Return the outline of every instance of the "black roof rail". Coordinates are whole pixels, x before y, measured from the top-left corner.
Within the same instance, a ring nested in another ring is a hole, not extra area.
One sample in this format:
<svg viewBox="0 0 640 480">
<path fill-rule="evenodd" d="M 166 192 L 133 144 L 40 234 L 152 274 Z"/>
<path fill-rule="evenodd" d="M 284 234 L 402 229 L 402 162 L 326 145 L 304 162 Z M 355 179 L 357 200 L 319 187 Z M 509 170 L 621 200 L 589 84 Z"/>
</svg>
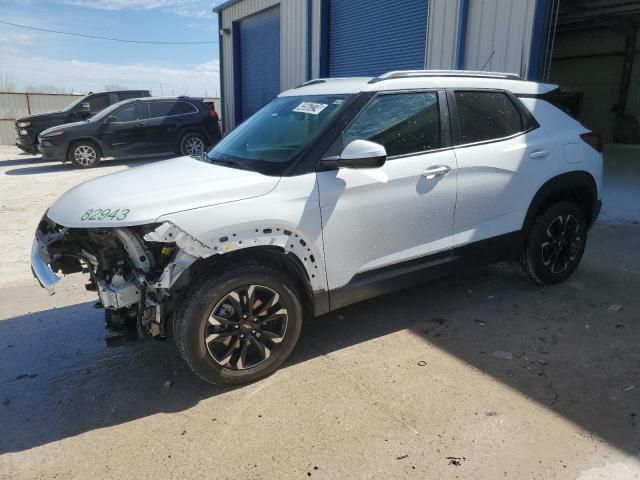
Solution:
<svg viewBox="0 0 640 480">
<path fill-rule="evenodd" d="M 402 71 L 392 71 L 379 76 L 369 81 L 370 84 L 392 79 L 405 78 L 438 77 L 451 77 L 474 78 L 491 78 L 498 79 L 523 80 L 519 75 L 511 73 L 463 70 L 462 70 L 406 70 Z"/>
</svg>

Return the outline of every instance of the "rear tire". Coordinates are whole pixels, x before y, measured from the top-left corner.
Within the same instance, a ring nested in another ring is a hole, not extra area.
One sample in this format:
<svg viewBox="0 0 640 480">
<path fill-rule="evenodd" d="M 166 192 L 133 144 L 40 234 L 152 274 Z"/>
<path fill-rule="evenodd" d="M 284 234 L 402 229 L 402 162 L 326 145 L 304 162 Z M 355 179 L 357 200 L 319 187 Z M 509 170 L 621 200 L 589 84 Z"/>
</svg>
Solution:
<svg viewBox="0 0 640 480">
<path fill-rule="evenodd" d="M 230 386 L 254 381 L 270 375 L 282 365 L 296 345 L 302 325 L 302 308 L 299 296 L 291 280 L 279 272 L 269 267 L 251 263 L 230 268 L 200 279 L 188 291 L 174 319 L 173 330 L 177 348 L 189 367 L 202 379 L 213 384 Z"/>
<path fill-rule="evenodd" d="M 181 139 L 179 145 L 179 149 L 181 154 L 185 156 L 192 156 L 197 157 L 201 155 L 206 151 L 207 145 L 207 141 L 205 137 L 201 134 L 192 132 L 193 133 L 186 133 Z"/>
<path fill-rule="evenodd" d="M 67 156 L 67 160 L 69 161 L 77 168 L 85 169 L 94 167 L 98 165 L 102 154 L 99 147 L 93 142 L 88 140 L 86 141 L 79 141 L 72 144 L 69 149 Z"/>
<path fill-rule="evenodd" d="M 524 274 L 531 280 L 541 285 L 550 285 L 559 283 L 567 279 L 577 268 L 583 255 L 587 239 L 587 224 L 584 213 L 576 203 L 564 201 L 553 205 L 537 216 L 529 231 L 518 266 L 517 271 Z"/>
</svg>

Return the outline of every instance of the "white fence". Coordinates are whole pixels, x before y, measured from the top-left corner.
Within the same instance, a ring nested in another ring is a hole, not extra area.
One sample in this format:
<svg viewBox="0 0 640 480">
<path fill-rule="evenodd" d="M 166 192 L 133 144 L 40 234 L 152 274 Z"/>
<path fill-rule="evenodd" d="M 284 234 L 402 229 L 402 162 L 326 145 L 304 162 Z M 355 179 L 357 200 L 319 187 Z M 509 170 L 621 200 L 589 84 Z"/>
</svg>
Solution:
<svg viewBox="0 0 640 480">
<path fill-rule="evenodd" d="M 51 112 L 60 110 L 78 98 L 79 95 L 69 94 L 24 93 L 0 92 L 0 145 L 10 145 L 15 144 L 16 138 L 16 133 L 14 125 L 15 119 L 26 115 Z"/>
</svg>

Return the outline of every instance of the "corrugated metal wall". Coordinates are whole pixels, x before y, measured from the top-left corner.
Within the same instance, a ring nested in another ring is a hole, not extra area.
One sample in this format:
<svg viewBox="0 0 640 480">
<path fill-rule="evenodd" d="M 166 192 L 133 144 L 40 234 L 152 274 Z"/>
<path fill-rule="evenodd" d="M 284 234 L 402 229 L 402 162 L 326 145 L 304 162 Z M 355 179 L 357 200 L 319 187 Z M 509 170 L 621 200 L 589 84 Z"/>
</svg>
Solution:
<svg viewBox="0 0 640 480">
<path fill-rule="evenodd" d="M 488 71 L 500 71 L 525 75 L 530 52 L 535 6 L 535 0 L 471 0 L 469 4 L 469 14 L 467 32 L 465 59 L 465 68 L 473 70 L 481 69 L 495 50 L 495 53 L 484 69 Z"/>
<path fill-rule="evenodd" d="M 454 68 L 456 57 L 456 51 L 457 47 L 456 43 L 458 23 L 459 21 L 460 0 L 430 0 L 429 5 L 429 14 L 426 68 L 431 69 L 450 69 Z"/>
<path fill-rule="evenodd" d="M 0 93 L 0 145 L 10 145 L 15 143 L 16 132 L 14 126 L 15 119 L 26 115 L 51 112 L 60 110 L 78 98 L 78 95 L 55 94 L 25 93 Z"/>
<path fill-rule="evenodd" d="M 464 69 L 480 69 L 495 50 L 493 57 L 486 65 L 485 70 L 513 72 L 526 76 L 530 53 L 536 0 L 467 0 L 469 6 L 467 26 Z M 319 73 L 321 42 L 321 0 L 243 0 L 229 6 L 222 11 L 222 27 L 232 29 L 232 22 L 279 3 L 282 11 L 281 38 L 281 90 L 295 87 L 306 80 L 307 4 L 311 4 L 313 12 L 311 66 L 312 77 L 317 78 Z M 435 69 L 453 69 L 456 63 L 457 39 L 461 0 L 429 0 L 427 39 L 426 68 Z M 224 34 L 222 38 L 224 65 L 224 114 L 227 130 L 234 125 L 233 58 L 232 35 Z"/>
<path fill-rule="evenodd" d="M 280 74 L 282 91 L 296 86 L 306 81 L 306 8 L 307 2 L 303 0 L 244 0 L 230 6 L 222 11 L 222 29 L 233 29 L 233 22 L 280 3 L 281 17 L 281 69 Z M 235 125 L 234 110 L 234 101 L 235 97 L 233 75 L 233 35 L 224 33 L 221 37 L 224 63 L 223 69 L 225 77 L 220 79 L 224 84 L 223 115 L 226 130 Z"/>
</svg>

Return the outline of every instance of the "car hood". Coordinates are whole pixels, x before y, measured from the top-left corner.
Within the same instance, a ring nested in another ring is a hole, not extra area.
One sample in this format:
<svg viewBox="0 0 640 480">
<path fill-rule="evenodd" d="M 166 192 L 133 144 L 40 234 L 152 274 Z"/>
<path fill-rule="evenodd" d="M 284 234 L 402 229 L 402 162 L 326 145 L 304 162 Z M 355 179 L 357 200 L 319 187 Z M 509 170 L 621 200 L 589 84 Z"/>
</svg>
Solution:
<svg viewBox="0 0 640 480">
<path fill-rule="evenodd" d="M 255 172 L 227 167 L 210 163 L 190 157 L 181 157 L 99 177 L 78 185 L 61 196 L 48 211 L 47 216 L 59 225 L 72 228 L 117 227 L 153 223 L 161 216 L 176 212 L 242 200 L 267 194 L 276 187 L 280 179 Z"/>
<path fill-rule="evenodd" d="M 76 122 L 63 124 L 54 126 L 42 131 L 40 134 L 44 136 L 51 133 L 56 131 L 63 130 L 71 129 L 71 128 L 87 124 L 87 120 L 83 121 Z"/>
<path fill-rule="evenodd" d="M 32 123 L 37 123 L 48 122 L 52 121 L 66 118 L 67 114 L 63 112 L 50 112 L 48 113 L 36 114 L 24 116 L 16 119 L 16 122 L 23 122 L 28 121 Z"/>
</svg>

